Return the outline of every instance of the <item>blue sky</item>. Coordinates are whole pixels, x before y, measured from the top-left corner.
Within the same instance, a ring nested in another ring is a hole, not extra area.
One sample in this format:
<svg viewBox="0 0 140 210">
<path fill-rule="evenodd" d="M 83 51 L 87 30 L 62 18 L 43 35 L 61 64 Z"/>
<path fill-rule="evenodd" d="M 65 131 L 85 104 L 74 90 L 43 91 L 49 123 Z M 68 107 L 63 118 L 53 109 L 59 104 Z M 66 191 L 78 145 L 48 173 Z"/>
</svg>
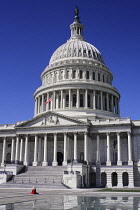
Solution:
<svg viewBox="0 0 140 210">
<path fill-rule="evenodd" d="M 0 0 L 0 86 L 0 124 L 8 123 L 14 123 L 32 118 L 34 114 L 34 102 L 33 95 L 35 91 L 41 84 L 40 75 L 49 62 L 51 55 L 61 44 L 65 43 L 70 36 L 70 32 L 69 25 L 73 22 L 74 16 L 74 11 L 76 4 L 79 8 L 80 12 L 79 16 L 81 21 L 84 25 L 84 36 L 87 41 L 97 47 L 102 54 L 106 64 L 114 76 L 113 85 L 118 89 L 121 94 L 121 104 L 120 102 L 121 117 L 129 117 L 133 120 L 140 120 L 140 100 L 139 96 L 140 90 L 140 14 L 140 0 L 63 0 Z"/>
</svg>

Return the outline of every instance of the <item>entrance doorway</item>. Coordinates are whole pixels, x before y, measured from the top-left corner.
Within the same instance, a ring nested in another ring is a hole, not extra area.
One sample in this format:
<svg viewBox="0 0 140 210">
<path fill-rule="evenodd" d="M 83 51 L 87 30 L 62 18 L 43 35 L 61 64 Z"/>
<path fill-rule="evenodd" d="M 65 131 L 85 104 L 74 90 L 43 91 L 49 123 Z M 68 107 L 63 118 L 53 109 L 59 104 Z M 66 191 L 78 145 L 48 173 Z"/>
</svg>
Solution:
<svg viewBox="0 0 140 210">
<path fill-rule="evenodd" d="M 63 153 L 59 152 L 57 152 L 57 159 L 58 165 L 62 165 L 63 159 Z"/>
</svg>

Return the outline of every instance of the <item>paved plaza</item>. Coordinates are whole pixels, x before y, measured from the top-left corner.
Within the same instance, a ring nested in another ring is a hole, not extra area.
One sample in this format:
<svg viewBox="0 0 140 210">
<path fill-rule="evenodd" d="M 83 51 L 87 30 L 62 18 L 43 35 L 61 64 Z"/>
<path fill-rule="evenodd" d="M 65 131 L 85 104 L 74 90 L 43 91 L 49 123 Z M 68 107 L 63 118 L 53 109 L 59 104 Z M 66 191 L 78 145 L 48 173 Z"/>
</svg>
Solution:
<svg viewBox="0 0 140 210">
<path fill-rule="evenodd" d="M 15 187 L 17 188 L 0 188 L 0 205 L 15 203 L 26 202 L 37 200 L 46 199 L 47 196 L 51 197 L 58 196 L 86 196 L 93 197 L 116 197 L 120 196 L 124 197 L 124 196 L 128 197 L 132 197 L 132 196 L 136 197 L 140 197 L 140 192 L 108 192 L 100 191 L 101 189 L 94 188 L 86 189 L 47 189 L 43 187 L 44 188 L 37 188 L 37 192 L 40 193 L 35 195 L 30 194 L 31 190 L 31 188 L 19 188 Z M 140 190 L 139 188 L 135 188 L 136 190 Z"/>
</svg>

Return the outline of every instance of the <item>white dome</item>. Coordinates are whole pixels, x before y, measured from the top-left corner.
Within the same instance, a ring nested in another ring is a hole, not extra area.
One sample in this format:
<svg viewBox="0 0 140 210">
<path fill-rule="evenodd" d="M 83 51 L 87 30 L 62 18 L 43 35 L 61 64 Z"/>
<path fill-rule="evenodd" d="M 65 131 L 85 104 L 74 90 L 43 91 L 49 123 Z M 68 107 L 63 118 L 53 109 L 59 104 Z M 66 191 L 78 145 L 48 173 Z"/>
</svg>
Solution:
<svg viewBox="0 0 140 210">
<path fill-rule="evenodd" d="M 98 61 L 104 64 L 104 61 L 102 56 L 98 49 L 91 44 L 85 41 L 86 40 L 76 39 L 71 39 L 66 42 L 66 43 L 62 45 L 58 48 L 56 50 L 53 54 L 50 60 L 50 63 L 48 64 L 51 64 L 62 59 L 67 58 L 72 58 L 76 57 L 81 58 L 88 58 L 92 59 L 96 61 Z"/>
</svg>

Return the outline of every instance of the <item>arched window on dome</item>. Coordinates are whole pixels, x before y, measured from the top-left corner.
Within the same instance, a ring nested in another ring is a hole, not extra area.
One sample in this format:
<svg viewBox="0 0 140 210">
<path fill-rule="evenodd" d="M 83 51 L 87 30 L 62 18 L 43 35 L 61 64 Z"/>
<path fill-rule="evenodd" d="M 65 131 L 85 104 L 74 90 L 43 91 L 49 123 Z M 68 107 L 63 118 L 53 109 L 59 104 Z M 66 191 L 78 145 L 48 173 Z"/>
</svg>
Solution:
<svg viewBox="0 0 140 210">
<path fill-rule="evenodd" d="M 86 56 L 86 49 L 83 50 L 83 55 Z"/>
<path fill-rule="evenodd" d="M 67 70 L 66 73 L 66 79 L 69 79 L 69 70 Z"/>
<path fill-rule="evenodd" d="M 88 106 L 90 109 L 90 94 L 88 94 Z"/>
<path fill-rule="evenodd" d="M 56 81 L 56 72 L 54 72 L 54 84 Z"/>
<path fill-rule="evenodd" d="M 73 94 L 73 107 L 76 107 L 76 94 Z"/>
<path fill-rule="evenodd" d="M 63 80 L 63 71 L 61 71 L 60 78 L 60 80 Z"/>
<path fill-rule="evenodd" d="M 73 70 L 73 79 L 77 78 L 76 77 L 76 70 Z"/>
<path fill-rule="evenodd" d="M 70 95 L 66 94 L 65 105 L 65 107 L 69 107 L 69 96 Z"/>
<path fill-rule="evenodd" d="M 92 51 L 88 50 L 88 56 L 91 57 L 91 52 Z"/>
<path fill-rule="evenodd" d="M 84 71 L 80 70 L 80 79 L 83 79 L 83 72 Z"/>
<path fill-rule="evenodd" d="M 95 80 L 95 72 L 92 72 L 92 79 Z"/>
<path fill-rule="evenodd" d="M 86 71 L 86 79 L 89 79 L 89 71 Z"/>
<path fill-rule="evenodd" d="M 83 94 L 80 94 L 80 107 L 84 107 L 84 99 Z"/>
<path fill-rule="evenodd" d="M 92 51 L 94 59 L 96 59 L 95 53 L 96 52 Z"/>
</svg>

